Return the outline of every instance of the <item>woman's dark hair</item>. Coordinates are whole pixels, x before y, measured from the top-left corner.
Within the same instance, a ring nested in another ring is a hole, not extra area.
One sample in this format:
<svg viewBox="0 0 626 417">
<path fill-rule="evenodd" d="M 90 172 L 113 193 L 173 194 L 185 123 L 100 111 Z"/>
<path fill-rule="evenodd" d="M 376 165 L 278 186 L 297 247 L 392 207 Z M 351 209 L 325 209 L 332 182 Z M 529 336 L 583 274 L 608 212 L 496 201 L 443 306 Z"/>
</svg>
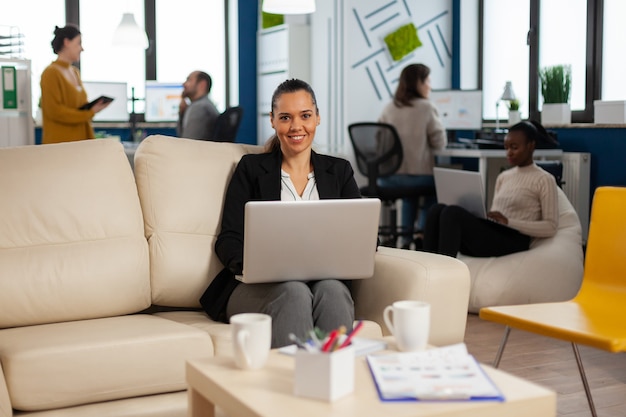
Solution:
<svg viewBox="0 0 626 417">
<path fill-rule="evenodd" d="M 516 124 L 509 128 L 509 132 L 516 131 L 523 133 L 527 142 L 535 142 L 535 149 L 552 149 L 559 148 L 559 143 L 554 136 L 551 135 L 540 123 L 533 120 L 525 120 Z"/>
<path fill-rule="evenodd" d="M 271 113 L 273 114 L 278 100 L 284 93 L 293 93 L 304 90 L 311 96 L 312 103 L 315 107 L 316 114 L 319 114 L 319 111 L 314 91 L 310 85 L 304 81 L 299 79 L 288 79 L 280 84 L 275 90 L 272 96 L 271 105 Z M 274 134 L 268 141 L 265 147 L 265 152 L 272 152 L 280 147 L 280 143 L 276 134 Z"/>
<path fill-rule="evenodd" d="M 65 39 L 73 40 L 76 36 L 81 35 L 81 33 L 76 25 L 69 24 L 64 27 L 60 28 L 57 26 L 55 26 L 54 34 L 54 38 L 51 43 L 54 54 L 58 54 L 63 48 Z"/>
<path fill-rule="evenodd" d="M 513 132 L 517 131 L 523 133 L 525 137 L 527 142 L 534 142 L 535 144 L 539 144 L 550 140 L 548 133 L 544 127 L 538 122 L 531 120 L 525 120 L 516 124 L 509 128 L 509 132 Z"/>
<path fill-rule="evenodd" d="M 402 70 L 397 88 L 394 97 L 394 102 L 397 107 L 412 106 L 411 101 L 415 98 L 425 98 L 419 92 L 417 87 L 418 81 L 425 82 L 430 73 L 430 69 L 428 66 L 421 64 L 412 64 L 407 66 Z"/>
</svg>

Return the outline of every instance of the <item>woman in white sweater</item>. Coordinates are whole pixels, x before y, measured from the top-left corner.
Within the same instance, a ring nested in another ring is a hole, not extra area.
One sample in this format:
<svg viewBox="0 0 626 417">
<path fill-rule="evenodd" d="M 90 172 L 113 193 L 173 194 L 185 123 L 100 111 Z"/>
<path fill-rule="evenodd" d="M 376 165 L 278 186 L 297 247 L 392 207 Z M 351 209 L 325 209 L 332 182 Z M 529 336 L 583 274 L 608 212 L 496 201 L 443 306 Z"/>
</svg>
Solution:
<svg viewBox="0 0 626 417">
<path fill-rule="evenodd" d="M 510 128 L 504 142 L 508 162 L 514 167 L 501 173 L 497 178 L 493 203 L 486 219 L 478 218 L 459 206 L 434 205 L 429 212 L 425 227 L 424 250 L 456 257 L 459 252 L 470 256 L 481 257 L 500 256 L 521 251 L 528 250 L 532 239 L 550 237 L 556 233 L 558 226 L 558 214 L 557 185 L 554 177 L 533 162 L 534 147 L 548 134 L 539 123 L 523 121 Z"/>
<path fill-rule="evenodd" d="M 379 118 L 380 122 L 391 124 L 395 127 L 399 135 L 403 149 L 403 161 L 396 174 L 379 180 L 381 186 L 434 186 L 433 172 L 434 158 L 432 151 L 444 148 L 447 144 L 446 132 L 439 118 L 436 108 L 428 99 L 431 91 L 430 76 L 430 69 L 422 64 L 412 64 L 407 66 L 402 70 L 393 101 L 387 104 Z M 407 234 L 412 234 L 417 216 L 418 203 L 417 199 L 402 199 L 402 225 Z M 419 218 L 419 229 L 423 229 L 426 210 L 436 202 L 435 197 L 428 197 L 424 203 Z M 411 243 L 411 238 L 405 238 L 402 243 L 402 247 L 407 247 Z"/>
</svg>

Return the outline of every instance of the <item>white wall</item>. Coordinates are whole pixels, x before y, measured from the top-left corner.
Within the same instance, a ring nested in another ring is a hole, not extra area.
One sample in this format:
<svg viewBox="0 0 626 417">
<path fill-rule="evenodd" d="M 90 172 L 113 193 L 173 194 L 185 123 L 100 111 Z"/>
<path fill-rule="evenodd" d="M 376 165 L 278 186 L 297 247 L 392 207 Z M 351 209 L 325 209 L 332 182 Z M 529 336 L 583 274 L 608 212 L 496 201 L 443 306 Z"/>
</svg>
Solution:
<svg viewBox="0 0 626 417">
<path fill-rule="evenodd" d="M 479 77 L 478 70 L 479 66 L 478 59 L 478 52 L 479 48 L 478 37 L 479 15 L 479 9 L 478 0 L 463 0 L 460 5 L 461 26 L 460 43 L 460 63 L 461 67 L 460 74 L 460 89 L 474 90 L 478 89 L 478 83 Z"/>
<path fill-rule="evenodd" d="M 311 45 L 312 83 L 317 95 L 324 128 L 318 131 L 318 147 L 323 144 L 320 137 L 329 137 L 327 151 L 340 154 L 351 154 L 347 128 L 349 123 L 376 120 L 383 107 L 391 98 L 395 90 L 399 74 L 403 67 L 411 63 L 424 63 L 430 67 L 433 90 L 451 88 L 452 29 L 452 0 L 437 0 L 401 1 L 390 3 L 378 0 L 317 1 L 317 11 L 311 17 L 312 41 Z M 411 21 L 416 27 L 422 46 L 398 62 L 393 62 L 384 45 L 383 37 Z"/>
</svg>

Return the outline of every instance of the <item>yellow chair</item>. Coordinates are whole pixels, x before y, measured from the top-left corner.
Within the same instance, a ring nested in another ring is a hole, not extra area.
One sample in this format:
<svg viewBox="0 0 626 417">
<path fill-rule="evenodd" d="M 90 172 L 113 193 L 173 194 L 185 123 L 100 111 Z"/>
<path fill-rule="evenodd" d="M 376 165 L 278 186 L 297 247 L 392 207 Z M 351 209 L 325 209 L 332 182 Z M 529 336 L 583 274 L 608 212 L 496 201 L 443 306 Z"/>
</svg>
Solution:
<svg viewBox="0 0 626 417">
<path fill-rule="evenodd" d="M 505 332 L 494 362 L 495 368 L 499 365 L 511 328 L 515 328 L 526 331 L 571 342 L 592 415 L 597 416 L 577 345 L 581 344 L 611 352 L 626 352 L 626 325 L 624 319 L 626 315 L 626 187 L 599 187 L 594 194 L 582 286 L 577 295 L 570 301 L 510 306 L 490 307 L 482 308 L 479 313 L 480 318 L 506 325 Z"/>
</svg>

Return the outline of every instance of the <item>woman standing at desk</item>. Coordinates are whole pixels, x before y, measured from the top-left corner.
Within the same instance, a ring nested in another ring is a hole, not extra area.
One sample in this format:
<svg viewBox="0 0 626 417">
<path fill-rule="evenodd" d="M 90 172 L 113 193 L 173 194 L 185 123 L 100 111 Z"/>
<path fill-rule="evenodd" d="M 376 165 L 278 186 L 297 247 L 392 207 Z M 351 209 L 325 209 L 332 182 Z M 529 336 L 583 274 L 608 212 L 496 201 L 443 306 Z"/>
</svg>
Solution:
<svg viewBox="0 0 626 417">
<path fill-rule="evenodd" d="M 539 123 L 523 121 L 510 128 L 505 138 L 504 145 L 509 163 L 513 167 L 501 173 L 497 178 L 491 211 L 487 213 L 487 219 L 478 218 L 459 206 L 438 204 L 432 207 L 428 214 L 424 234 L 424 250 L 455 257 L 460 252 L 467 255 L 477 257 L 501 256 L 529 249 L 532 238 L 543 238 L 555 236 L 558 226 L 558 193 L 555 178 L 533 162 L 533 153 L 537 143 L 545 139 L 547 132 Z"/>
<path fill-rule="evenodd" d="M 393 101 L 387 104 L 379 118 L 380 122 L 391 124 L 395 127 L 399 135 L 403 149 L 403 161 L 397 172 L 392 176 L 379 180 L 382 186 L 430 186 L 434 188 L 433 170 L 434 162 L 433 150 L 443 149 L 447 143 L 446 132 L 440 120 L 435 106 L 428 100 L 431 91 L 430 70 L 425 64 L 410 64 L 402 70 Z M 419 199 L 405 198 L 402 202 L 402 228 L 412 234 L 417 216 Z M 436 201 L 434 197 L 426 197 L 419 218 L 419 229 L 423 229 L 425 222 L 425 213 Z M 401 247 L 408 248 L 412 238 L 404 237 Z"/>
<path fill-rule="evenodd" d="M 90 121 L 96 113 L 107 107 L 109 103 L 96 102 L 91 109 L 80 110 L 80 107 L 87 103 L 88 99 L 82 83 L 78 69 L 71 65 L 75 62 L 78 62 L 82 51 L 81 34 L 78 28 L 72 25 L 68 25 L 62 28 L 55 27 L 54 38 L 51 43 L 52 48 L 58 59 L 50 64 L 43 72 L 41 78 L 41 105 L 43 122 L 42 129 L 42 143 L 53 143 L 96 138 Z"/>
</svg>

